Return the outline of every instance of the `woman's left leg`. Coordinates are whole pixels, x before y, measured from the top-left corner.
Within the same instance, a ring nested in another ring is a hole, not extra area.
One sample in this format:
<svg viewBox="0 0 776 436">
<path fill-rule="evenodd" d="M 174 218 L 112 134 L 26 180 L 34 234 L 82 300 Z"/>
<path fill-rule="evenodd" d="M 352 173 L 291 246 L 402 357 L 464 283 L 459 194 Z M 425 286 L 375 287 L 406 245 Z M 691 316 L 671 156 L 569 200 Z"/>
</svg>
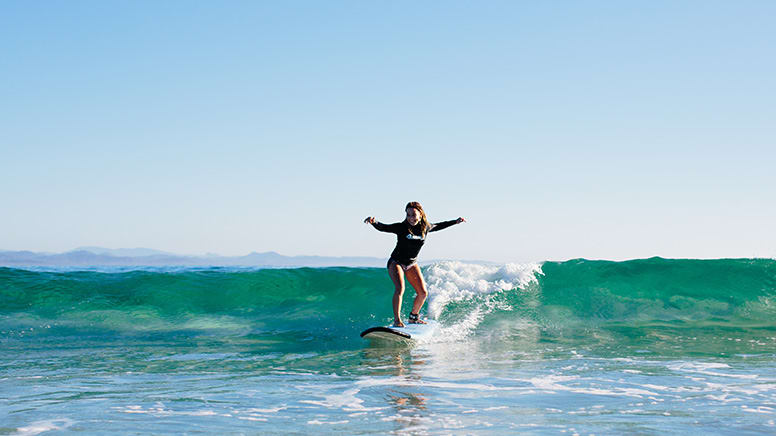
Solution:
<svg viewBox="0 0 776 436">
<path fill-rule="evenodd" d="M 405 270 L 405 276 L 407 280 L 416 291 L 416 296 L 413 305 L 412 313 L 419 314 L 420 311 L 428 295 L 427 287 L 421 272 L 419 265 L 416 264 Z"/>
</svg>

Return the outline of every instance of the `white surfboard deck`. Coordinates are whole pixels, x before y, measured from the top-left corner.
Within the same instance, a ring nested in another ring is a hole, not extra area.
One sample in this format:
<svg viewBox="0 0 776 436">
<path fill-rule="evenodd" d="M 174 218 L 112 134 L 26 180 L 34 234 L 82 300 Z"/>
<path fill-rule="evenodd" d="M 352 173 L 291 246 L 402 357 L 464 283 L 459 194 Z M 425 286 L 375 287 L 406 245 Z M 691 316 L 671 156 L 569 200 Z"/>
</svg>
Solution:
<svg viewBox="0 0 776 436">
<path fill-rule="evenodd" d="M 439 323 L 433 320 L 426 320 L 428 324 L 411 324 L 405 321 L 405 327 L 382 326 L 372 327 L 363 331 L 361 337 L 367 339 L 371 342 L 403 344 L 410 344 L 429 340 L 439 329 Z"/>
</svg>

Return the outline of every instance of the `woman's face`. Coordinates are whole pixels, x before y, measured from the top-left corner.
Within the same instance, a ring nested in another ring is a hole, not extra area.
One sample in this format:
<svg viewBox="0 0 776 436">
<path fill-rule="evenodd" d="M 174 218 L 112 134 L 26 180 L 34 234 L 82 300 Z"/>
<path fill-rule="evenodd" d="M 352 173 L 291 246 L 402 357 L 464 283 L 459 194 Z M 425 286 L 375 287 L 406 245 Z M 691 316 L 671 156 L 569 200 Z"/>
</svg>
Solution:
<svg viewBox="0 0 776 436">
<path fill-rule="evenodd" d="M 417 225 L 420 222 L 421 216 L 420 212 L 416 209 L 411 207 L 406 209 L 407 219 L 408 223 L 413 226 Z"/>
</svg>

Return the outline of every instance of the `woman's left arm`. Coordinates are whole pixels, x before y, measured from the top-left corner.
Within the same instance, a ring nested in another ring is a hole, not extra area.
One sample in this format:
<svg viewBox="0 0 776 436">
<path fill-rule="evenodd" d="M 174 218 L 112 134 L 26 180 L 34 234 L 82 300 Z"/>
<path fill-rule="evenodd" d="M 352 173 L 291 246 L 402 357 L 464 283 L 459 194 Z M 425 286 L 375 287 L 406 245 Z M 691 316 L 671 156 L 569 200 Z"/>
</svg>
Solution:
<svg viewBox="0 0 776 436">
<path fill-rule="evenodd" d="M 432 232 L 442 230 L 456 224 L 458 224 L 466 221 L 464 218 L 460 217 L 458 219 L 436 223 L 432 225 L 431 229 L 429 229 L 429 232 Z"/>
</svg>

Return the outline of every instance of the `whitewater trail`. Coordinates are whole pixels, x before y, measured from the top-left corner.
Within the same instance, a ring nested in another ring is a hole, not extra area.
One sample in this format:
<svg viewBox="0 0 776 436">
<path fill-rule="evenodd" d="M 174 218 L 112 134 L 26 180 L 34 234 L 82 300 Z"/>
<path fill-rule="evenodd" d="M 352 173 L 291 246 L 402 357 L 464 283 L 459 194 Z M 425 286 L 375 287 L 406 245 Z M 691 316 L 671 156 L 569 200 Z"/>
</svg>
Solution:
<svg viewBox="0 0 776 436">
<path fill-rule="evenodd" d="M 537 274 L 543 274 L 539 263 L 491 265 L 475 264 L 456 261 L 447 261 L 430 265 L 424 274 L 430 294 L 428 308 L 430 318 L 437 319 L 442 316 L 446 307 L 452 303 L 466 301 L 475 301 L 476 303 L 464 318 L 444 327 L 439 337 L 447 341 L 457 341 L 470 335 L 477 327 L 486 315 L 497 309 L 507 311 L 511 310 L 511 307 L 498 300 L 490 297 L 501 292 L 523 292 L 529 284 L 536 283 Z"/>
</svg>

